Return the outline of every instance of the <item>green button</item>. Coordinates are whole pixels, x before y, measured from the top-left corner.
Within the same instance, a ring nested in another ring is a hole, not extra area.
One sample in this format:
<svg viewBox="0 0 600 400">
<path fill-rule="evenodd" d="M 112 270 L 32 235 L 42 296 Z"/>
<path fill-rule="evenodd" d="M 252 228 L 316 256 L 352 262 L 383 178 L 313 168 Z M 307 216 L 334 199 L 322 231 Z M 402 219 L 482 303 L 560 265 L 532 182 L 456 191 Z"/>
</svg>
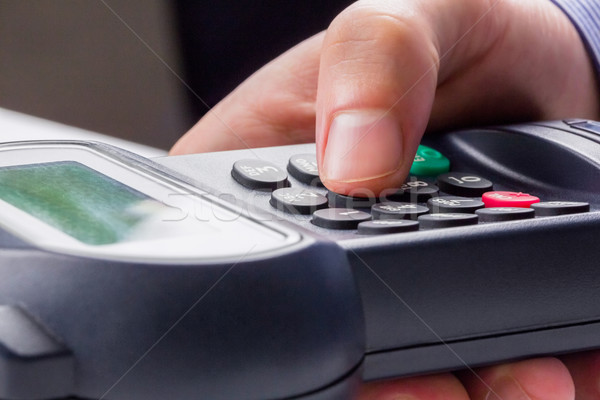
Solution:
<svg viewBox="0 0 600 400">
<path fill-rule="evenodd" d="M 449 171 L 450 167 L 450 160 L 436 150 L 423 145 L 419 145 L 414 161 L 410 170 L 410 175 L 423 176 L 436 176 Z"/>
</svg>

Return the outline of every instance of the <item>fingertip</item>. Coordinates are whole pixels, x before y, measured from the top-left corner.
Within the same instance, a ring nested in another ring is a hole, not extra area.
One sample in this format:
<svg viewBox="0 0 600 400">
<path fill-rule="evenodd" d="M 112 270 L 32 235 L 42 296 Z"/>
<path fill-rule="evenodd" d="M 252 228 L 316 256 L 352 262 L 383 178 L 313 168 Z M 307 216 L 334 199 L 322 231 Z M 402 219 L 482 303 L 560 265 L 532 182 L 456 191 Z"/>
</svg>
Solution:
<svg viewBox="0 0 600 400">
<path fill-rule="evenodd" d="M 439 375 L 424 376 L 405 378 L 387 381 L 371 382 L 363 385 L 360 390 L 358 400 L 468 400 L 468 396 L 462 384 L 451 374 L 437 374 Z"/>
<path fill-rule="evenodd" d="M 333 118 L 321 160 L 321 174 L 324 184 L 334 191 L 346 194 L 357 188 L 366 188 L 377 192 L 395 182 L 405 171 L 403 138 L 399 122 L 385 110 L 353 110 L 337 113 Z"/>
<path fill-rule="evenodd" d="M 539 358 L 507 364 L 483 368 L 470 372 L 465 372 L 460 374 L 461 379 L 472 399 L 497 399 L 508 400 L 512 399 L 525 400 L 566 400 L 575 398 L 575 390 L 573 381 L 567 368 L 561 361 L 555 358 Z"/>
<path fill-rule="evenodd" d="M 321 181 L 326 188 L 333 192 L 349 196 L 362 197 L 376 197 L 396 191 L 400 188 L 405 176 L 403 172 L 397 171 L 396 173 L 382 177 L 358 181 L 334 181 L 321 177 Z"/>
<path fill-rule="evenodd" d="M 565 400 L 575 398 L 575 391 L 573 381 L 567 368 L 561 361 L 556 358 L 548 357 L 523 361 L 515 363 L 513 373 L 515 378 L 532 399 Z"/>
</svg>

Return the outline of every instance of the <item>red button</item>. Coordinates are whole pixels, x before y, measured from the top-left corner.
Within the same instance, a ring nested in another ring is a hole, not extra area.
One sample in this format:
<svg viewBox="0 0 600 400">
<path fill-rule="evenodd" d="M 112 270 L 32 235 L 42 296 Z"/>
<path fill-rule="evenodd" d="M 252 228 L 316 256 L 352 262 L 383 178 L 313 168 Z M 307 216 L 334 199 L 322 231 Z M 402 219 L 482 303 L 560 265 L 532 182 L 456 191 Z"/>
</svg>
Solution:
<svg viewBox="0 0 600 400">
<path fill-rule="evenodd" d="M 528 194 L 519 192 L 497 191 L 483 193 L 482 200 L 487 208 L 492 207 L 514 207 L 529 208 L 532 204 L 540 202 L 540 198 Z"/>
</svg>

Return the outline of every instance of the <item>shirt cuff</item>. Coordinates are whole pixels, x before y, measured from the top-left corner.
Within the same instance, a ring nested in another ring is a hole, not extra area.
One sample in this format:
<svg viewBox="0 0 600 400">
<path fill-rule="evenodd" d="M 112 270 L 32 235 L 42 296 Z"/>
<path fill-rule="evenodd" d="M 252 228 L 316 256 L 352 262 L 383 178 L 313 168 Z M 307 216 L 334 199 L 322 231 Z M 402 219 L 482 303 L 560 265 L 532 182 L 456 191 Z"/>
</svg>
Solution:
<svg viewBox="0 0 600 400">
<path fill-rule="evenodd" d="M 552 0 L 570 19 L 579 33 L 588 51 L 593 63 L 597 76 L 600 77 L 600 0 Z"/>
</svg>

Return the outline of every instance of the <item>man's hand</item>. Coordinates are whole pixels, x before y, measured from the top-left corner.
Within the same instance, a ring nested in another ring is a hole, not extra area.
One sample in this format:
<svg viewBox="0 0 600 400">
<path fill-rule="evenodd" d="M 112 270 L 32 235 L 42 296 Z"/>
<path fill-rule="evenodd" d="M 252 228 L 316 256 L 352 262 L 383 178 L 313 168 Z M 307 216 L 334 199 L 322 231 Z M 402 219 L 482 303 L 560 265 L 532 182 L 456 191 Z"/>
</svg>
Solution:
<svg viewBox="0 0 600 400">
<path fill-rule="evenodd" d="M 177 154 L 313 141 L 315 129 L 319 164 L 323 182 L 331 190 L 347 194 L 358 187 L 365 187 L 375 192 L 401 184 L 408 173 L 417 146 L 425 129 L 436 130 L 475 124 L 569 117 L 596 118 L 599 109 L 597 87 L 589 60 L 576 31 L 566 16 L 548 0 L 399 0 L 393 1 L 359 1 L 340 14 L 326 32 L 316 35 L 292 49 L 258 71 L 212 110 L 174 146 L 171 154 Z"/>
<path fill-rule="evenodd" d="M 258 71 L 216 106 L 173 147 L 171 155 L 261 146 L 282 145 L 316 140 L 318 160 L 322 181 L 331 190 L 345 194 L 362 187 L 375 192 L 400 185 L 408 173 L 423 132 L 477 124 L 576 117 L 598 119 L 600 111 L 597 86 L 588 57 L 576 31 L 566 16 L 548 0 L 372 0 L 357 2 L 341 13 L 327 30 L 296 46 Z M 573 399 L 576 387 L 579 399 L 600 399 L 600 354 L 585 353 L 560 360 L 551 358 L 524 361 L 462 373 L 403 379 L 364 385 L 360 400 L 411 399 Z"/>
</svg>

